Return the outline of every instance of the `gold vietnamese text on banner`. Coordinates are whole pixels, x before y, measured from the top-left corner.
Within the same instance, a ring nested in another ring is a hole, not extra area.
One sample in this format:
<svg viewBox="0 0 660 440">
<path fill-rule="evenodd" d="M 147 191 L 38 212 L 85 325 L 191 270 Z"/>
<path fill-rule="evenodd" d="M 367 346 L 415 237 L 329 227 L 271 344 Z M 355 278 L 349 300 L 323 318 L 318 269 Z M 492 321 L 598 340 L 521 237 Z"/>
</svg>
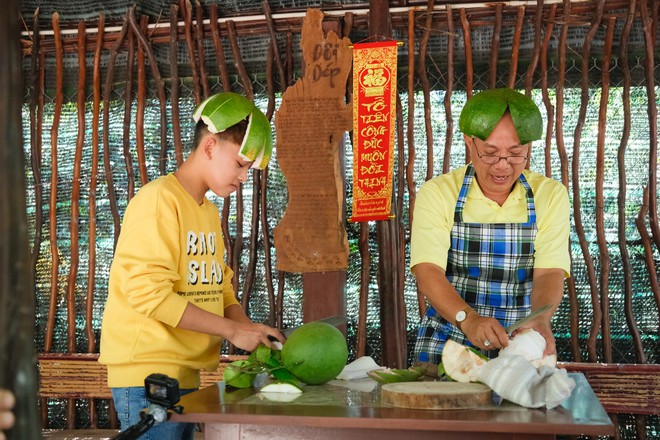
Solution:
<svg viewBox="0 0 660 440">
<path fill-rule="evenodd" d="M 391 202 L 393 186 L 393 155 L 396 109 L 397 52 L 398 43 L 394 41 L 359 43 L 353 46 L 353 151 L 354 159 L 352 216 L 349 221 L 356 222 L 375 220 L 386 220 L 391 218 Z"/>
</svg>

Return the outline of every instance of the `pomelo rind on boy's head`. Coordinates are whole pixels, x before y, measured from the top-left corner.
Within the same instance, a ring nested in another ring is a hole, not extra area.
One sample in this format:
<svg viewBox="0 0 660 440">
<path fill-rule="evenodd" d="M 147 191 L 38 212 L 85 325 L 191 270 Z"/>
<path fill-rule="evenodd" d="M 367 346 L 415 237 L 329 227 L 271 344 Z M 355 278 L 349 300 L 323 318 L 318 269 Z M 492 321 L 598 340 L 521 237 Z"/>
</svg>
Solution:
<svg viewBox="0 0 660 440">
<path fill-rule="evenodd" d="M 239 150 L 239 155 L 245 160 L 253 162 L 252 168 L 262 169 L 267 167 L 272 153 L 273 143 L 270 123 L 264 114 L 249 100 L 243 96 L 232 92 L 221 92 L 205 99 L 193 113 L 193 119 L 197 122 L 202 121 L 212 133 L 220 133 L 247 118 L 248 126 Z"/>
<path fill-rule="evenodd" d="M 542 116 L 537 106 L 532 99 L 521 93 L 509 88 L 498 88 L 486 90 L 472 96 L 464 106 L 459 119 L 459 130 L 469 136 L 473 136 L 485 141 L 508 109 L 521 144 L 525 145 L 541 138 L 543 130 Z"/>
</svg>

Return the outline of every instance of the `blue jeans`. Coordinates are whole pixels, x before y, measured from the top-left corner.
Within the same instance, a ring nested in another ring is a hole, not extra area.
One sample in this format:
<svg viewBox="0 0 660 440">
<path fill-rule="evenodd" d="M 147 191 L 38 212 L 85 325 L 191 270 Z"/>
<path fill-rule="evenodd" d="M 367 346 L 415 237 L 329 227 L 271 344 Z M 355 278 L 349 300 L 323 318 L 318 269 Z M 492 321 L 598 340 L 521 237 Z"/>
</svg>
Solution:
<svg viewBox="0 0 660 440">
<path fill-rule="evenodd" d="M 140 411 L 146 408 L 150 405 L 146 398 L 144 387 L 128 387 L 124 388 L 111 388 L 114 403 L 122 431 L 136 424 L 140 421 Z M 155 424 L 145 433 L 139 438 L 143 440 L 193 440 L 195 428 L 195 423 L 170 422 L 166 421 L 164 422 Z M 183 395 L 196 390 L 194 389 L 181 389 L 179 394 Z"/>
</svg>

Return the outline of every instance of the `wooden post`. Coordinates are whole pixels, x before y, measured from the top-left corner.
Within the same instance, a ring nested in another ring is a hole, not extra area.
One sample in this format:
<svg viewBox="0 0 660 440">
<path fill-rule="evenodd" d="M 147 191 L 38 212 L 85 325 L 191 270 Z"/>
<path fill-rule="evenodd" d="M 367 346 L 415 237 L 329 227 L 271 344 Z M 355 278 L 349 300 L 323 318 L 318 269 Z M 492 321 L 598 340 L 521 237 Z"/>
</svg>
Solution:
<svg viewBox="0 0 660 440">
<path fill-rule="evenodd" d="M 336 315 L 346 316 L 346 288 L 347 274 L 346 270 L 326 272 L 310 272 L 302 274 L 303 288 L 303 300 L 302 305 L 303 323 Z M 325 33 L 332 31 L 341 36 L 341 29 L 338 21 L 323 21 L 322 28 Z M 339 162 L 343 168 L 345 160 L 345 142 L 341 141 L 338 146 Z M 342 219 L 346 220 L 346 212 L 344 204 Z M 345 176 L 345 170 L 341 169 L 341 175 Z M 341 199 L 345 201 L 345 190 Z"/>
<path fill-rule="evenodd" d="M 26 205 L 25 165 L 22 134 L 21 111 L 23 92 L 21 58 L 19 39 L 21 28 L 19 22 L 18 0 L 9 0 L 3 4 L 5 12 L 0 15 L 0 75 L 0 93 L 3 98 L 0 108 L 0 163 L 4 166 L 0 176 L 0 275 L 0 387 L 12 389 L 18 401 L 15 410 L 17 424 L 8 434 L 8 438 L 32 440 L 41 438 L 40 422 L 37 413 L 37 386 L 36 359 L 34 345 L 34 286 L 30 269 L 30 258 L 27 229 Z"/>
<path fill-rule="evenodd" d="M 376 227 L 379 257 L 378 264 L 378 281 L 381 306 L 380 312 L 381 330 L 381 365 L 399 368 L 405 368 L 407 363 L 407 343 L 405 305 L 403 303 L 403 293 L 400 288 L 400 281 L 403 274 L 402 266 L 404 262 L 399 253 L 400 245 L 399 241 L 401 224 L 398 218 L 377 222 Z M 392 31 L 388 4 L 387 0 L 370 0 L 369 34 L 375 41 L 391 38 Z M 392 204 L 392 212 L 398 212 L 395 198 Z"/>
</svg>

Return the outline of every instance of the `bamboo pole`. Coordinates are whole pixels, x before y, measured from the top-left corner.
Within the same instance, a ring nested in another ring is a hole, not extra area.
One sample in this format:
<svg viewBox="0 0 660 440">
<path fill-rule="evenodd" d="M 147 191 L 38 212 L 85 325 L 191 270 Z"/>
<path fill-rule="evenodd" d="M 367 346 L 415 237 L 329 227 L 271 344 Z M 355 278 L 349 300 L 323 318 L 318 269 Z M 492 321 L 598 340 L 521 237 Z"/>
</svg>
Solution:
<svg viewBox="0 0 660 440">
<path fill-rule="evenodd" d="M 507 84 L 509 88 L 515 88 L 516 80 L 516 75 L 518 63 L 518 54 L 519 50 L 522 31 L 523 24 L 525 13 L 525 6 L 521 4 L 518 8 L 517 18 L 514 30 L 514 34 L 513 43 L 511 51 L 511 60 L 510 64 L 508 84 Z"/>
<path fill-rule="evenodd" d="M 86 72 L 86 45 L 85 22 L 81 20 L 78 24 L 78 66 L 77 114 L 78 128 L 75 146 L 73 174 L 72 178 L 70 226 L 70 261 L 67 288 L 67 351 L 76 353 L 76 312 L 75 307 L 76 301 L 75 292 L 79 263 L 79 243 L 80 189 L 82 154 L 85 135 L 85 108 L 86 98 L 85 94 Z"/>
<path fill-rule="evenodd" d="M 605 203 L 603 191 L 605 176 L 605 141 L 607 126 L 607 107 L 609 98 L 610 68 L 610 63 L 612 52 L 612 46 L 616 17 L 610 16 L 607 21 L 604 50 L 602 59 L 601 76 L 601 96 L 599 108 L 599 117 L 597 139 L 595 192 L 596 210 L 596 232 L 598 245 L 600 253 L 600 283 L 600 302 L 602 314 L 604 318 L 602 328 L 602 337 L 605 362 L 612 362 L 612 350 L 609 314 L 609 291 L 610 257 L 605 234 L 604 207 Z"/>
<path fill-rule="evenodd" d="M 371 264 L 371 254 L 369 248 L 369 226 L 368 222 L 360 222 L 359 236 L 358 241 L 358 248 L 361 262 L 360 275 L 360 292 L 358 300 L 359 307 L 357 329 L 356 357 L 361 357 L 366 355 L 367 324 L 368 299 L 371 274 L 370 270 Z"/>
<path fill-rule="evenodd" d="M 156 85 L 160 111 L 160 150 L 159 167 L 161 176 L 166 174 L 167 148 L 167 128 L 168 124 L 167 120 L 166 101 L 164 82 L 158 69 L 158 63 L 151 47 L 145 35 L 137 25 L 135 17 L 135 6 L 129 10 L 129 22 L 144 52 L 148 58 L 153 80 Z M 142 18 L 142 25 L 146 29 L 148 22 L 148 18 L 145 14 Z"/>
<path fill-rule="evenodd" d="M 444 105 L 446 126 L 443 166 L 443 173 L 449 172 L 450 168 L 451 147 L 453 140 L 453 128 L 454 128 L 451 104 L 454 78 L 454 32 L 453 13 L 451 5 L 447 5 L 447 26 L 448 30 L 447 45 L 447 84 L 443 103 Z"/>
<path fill-rule="evenodd" d="M 470 23 L 467 17 L 467 13 L 465 7 L 458 10 L 463 34 L 466 68 L 466 75 L 465 79 L 466 83 L 466 88 L 467 100 L 472 96 L 473 88 L 473 68 L 472 51 L 471 38 Z"/>
<path fill-rule="evenodd" d="M 459 9 L 459 14 L 461 21 L 461 25 L 463 33 L 465 58 L 466 62 L 466 71 L 465 75 L 466 87 L 466 97 L 468 101 L 473 95 L 473 84 L 474 70 L 472 56 L 472 52 L 470 24 L 468 20 L 465 8 Z M 465 164 L 469 163 L 471 160 L 469 148 L 466 143 L 465 148 Z"/>
<path fill-rule="evenodd" d="M 225 54 L 218 24 L 217 9 L 217 4 L 212 4 L 210 10 L 210 23 L 211 35 L 214 45 L 218 68 L 222 83 L 222 87 L 225 92 L 232 91 L 227 69 Z M 231 239 L 228 222 L 231 201 L 230 197 L 224 198 L 221 216 L 221 225 L 227 257 L 227 263 L 230 267 L 234 267 L 233 248 L 233 243 Z"/>
<path fill-rule="evenodd" d="M 88 345 L 88 352 L 92 353 L 96 352 L 96 340 L 92 325 L 94 309 L 93 302 L 95 287 L 96 263 L 96 228 L 97 224 L 96 211 L 96 201 L 98 177 L 99 131 L 101 92 L 101 61 L 103 45 L 105 15 L 101 14 L 99 18 L 99 25 L 100 31 L 94 58 L 93 83 L 93 100 L 92 131 L 92 151 L 88 205 L 89 215 L 88 245 L 89 251 L 88 261 L 87 304 L 86 314 Z"/>
<path fill-rule="evenodd" d="M 222 43 L 218 22 L 217 9 L 217 4 L 212 4 L 210 10 L 210 22 L 211 34 L 214 45 L 218 68 L 220 75 L 223 91 L 231 91 L 231 85 L 228 74 L 224 49 Z"/>
<path fill-rule="evenodd" d="M 185 39 L 188 50 L 190 67 L 192 71 L 193 79 L 193 92 L 195 99 L 196 106 L 201 103 L 199 74 L 197 66 L 197 59 L 195 53 L 195 47 L 193 43 L 192 30 L 192 6 L 190 0 L 180 0 L 180 9 L 184 19 Z"/>
<path fill-rule="evenodd" d="M 424 116 L 426 137 L 427 153 L 427 163 L 426 176 L 425 180 L 430 180 L 433 176 L 434 172 L 433 147 L 433 131 L 431 123 L 431 119 L 430 86 L 426 71 L 426 62 L 427 50 L 432 24 L 432 13 L 434 5 L 434 0 L 428 0 L 427 7 L 424 30 L 420 43 L 419 55 L 418 59 L 419 65 L 419 78 L 423 93 L 424 99 Z"/>
<path fill-rule="evenodd" d="M 261 216 L 260 217 L 263 234 L 264 260 L 266 285 L 269 305 L 269 318 L 268 323 L 272 326 L 276 325 L 276 302 L 273 278 L 273 267 L 271 257 L 272 246 L 270 240 L 270 228 L 268 220 L 268 205 L 267 201 L 268 177 L 268 167 L 261 171 L 260 188 L 260 196 L 259 200 Z M 266 69 L 268 104 L 266 115 L 267 119 L 271 122 L 275 109 L 275 90 L 273 76 L 273 64 L 274 50 L 272 46 L 269 46 L 268 53 L 268 60 Z"/>
<path fill-rule="evenodd" d="M 114 230 L 114 249 L 116 246 L 121 227 L 120 217 L 118 208 L 110 159 L 109 130 L 109 125 L 110 97 L 112 93 L 115 65 L 117 54 L 125 39 L 128 31 L 128 12 L 123 23 L 119 37 L 111 47 L 103 97 L 103 150 L 104 168 L 108 193 L 108 197 L 113 218 Z"/>
<path fill-rule="evenodd" d="M 633 341 L 637 363 L 646 363 L 646 357 L 643 349 L 643 345 L 637 324 L 633 315 L 632 302 L 632 275 L 633 271 L 628 250 L 626 232 L 627 227 L 626 208 L 627 179 L 626 175 L 625 156 L 630 135 L 631 121 L 631 108 L 630 97 L 631 77 L 628 56 L 628 44 L 633 23 L 635 18 L 636 0 L 632 0 L 626 16 L 626 20 L 621 34 L 619 58 L 623 77 L 622 84 L 623 128 L 617 154 L 617 158 L 619 181 L 619 190 L 617 199 L 618 215 L 618 236 L 624 282 L 624 308 L 626 319 Z"/>
<path fill-rule="evenodd" d="M 541 84 L 542 98 L 546 112 L 547 117 L 546 126 L 546 132 L 544 154 L 545 175 L 552 178 L 551 159 L 551 151 L 554 120 L 555 109 L 550 100 L 548 90 L 548 67 L 547 58 L 549 45 L 552 34 L 557 5 L 551 5 L 548 17 L 548 23 L 546 28 L 540 55 L 541 67 Z M 533 76 L 533 69 L 529 69 L 527 75 L 527 82 L 530 88 L 526 90 L 531 94 L 531 76 Z M 540 36 L 540 29 L 536 29 L 534 34 Z M 541 11 L 537 8 L 537 15 L 542 15 Z M 568 182 L 563 182 L 565 186 Z"/>
<path fill-rule="evenodd" d="M 281 59 L 278 43 L 275 25 L 271 12 L 268 0 L 262 0 L 262 9 L 264 13 L 267 27 L 269 32 L 273 49 L 273 57 L 278 70 L 279 75 L 282 86 L 282 90 L 284 90 L 288 84 L 286 74 Z"/>
<path fill-rule="evenodd" d="M 29 106 L 30 118 L 30 164 L 34 181 L 35 213 L 35 223 L 30 265 L 32 269 L 33 277 L 36 270 L 36 265 L 39 258 L 42 238 L 43 215 L 41 173 L 41 116 L 43 111 L 42 74 L 43 66 L 40 62 L 40 49 L 41 39 L 39 31 L 39 7 L 34 11 L 32 26 L 32 41 L 30 69 L 30 102 Z"/>
<path fill-rule="evenodd" d="M 127 41 L 127 60 L 124 102 L 123 129 L 123 138 L 122 142 L 124 163 L 127 175 L 127 202 L 131 200 L 135 193 L 135 172 L 133 166 L 133 159 L 130 151 L 131 141 L 131 136 L 130 129 L 132 110 L 132 105 L 134 97 L 133 90 L 133 80 L 135 53 L 135 37 L 133 32 L 128 32 L 126 39 Z"/>
<path fill-rule="evenodd" d="M 503 6 L 500 2 L 495 5 L 495 18 L 493 28 L 493 33 L 491 41 L 490 50 L 489 75 L 488 84 L 489 88 L 495 88 L 497 85 L 497 64 L 499 57 L 500 35 L 501 35 Z"/>
<path fill-rule="evenodd" d="M 100 85 L 101 69 L 101 55 L 103 44 L 105 16 L 102 12 L 99 17 L 99 30 L 94 58 L 93 79 L 93 92 L 92 141 L 92 162 L 90 176 L 90 182 L 88 206 L 89 218 L 88 241 L 88 262 L 86 308 L 85 314 L 86 324 L 85 329 L 88 342 L 87 350 L 90 354 L 96 352 L 96 339 L 93 327 L 95 282 L 96 266 L 96 193 L 98 162 L 98 133 L 101 93 Z M 94 429 L 98 428 L 98 417 L 94 399 L 89 399 L 90 426 Z"/>
<path fill-rule="evenodd" d="M 237 38 L 234 23 L 231 21 L 228 22 L 228 34 L 232 50 L 233 58 L 248 99 L 253 100 L 254 96 L 251 82 L 246 69 L 243 63 Z M 242 188 L 240 185 L 236 193 L 236 234 L 234 239 L 233 256 L 234 272 L 239 274 L 240 262 L 240 258 L 243 246 L 243 199 Z M 238 292 L 239 277 L 235 276 L 233 281 L 235 291 Z"/>
<path fill-rule="evenodd" d="M 173 137 L 174 143 L 177 169 L 183 162 L 183 148 L 181 136 L 179 105 L 179 88 L 178 57 L 178 28 L 176 25 L 179 9 L 177 4 L 173 3 L 170 6 L 170 30 L 169 53 L 170 60 L 171 108 Z"/>
<path fill-rule="evenodd" d="M 533 76 L 539 61 L 539 56 L 542 59 L 547 56 L 547 47 L 545 50 L 545 56 L 541 51 L 543 50 L 541 44 L 541 32 L 543 20 L 544 0 L 537 0 L 534 24 L 534 43 L 531 60 L 525 75 L 525 87 L 526 95 L 530 97 L 533 84 Z M 548 34 L 551 34 L 552 25 L 550 27 L 550 31 L 546 31 L 546 40 L 550 40 Z M 554 4 L 550 7 L 556 10 L 556 4 Z M 547 68 L 546 70 L 546 83 L 547 81 Z M 548 21 L 552 24 L 552 19 Z M 547 65 L 547 59 L 546 61 L 546 67 Z"/>
<path fill-rule="evenodd" d="M 656 4 L 652 11 L 653 18 L 649 17 L 648 5 L 646 1 L 641 1 L 639 4 L 644 33 L 645 49 L 644 69 L 647 94 L 649 125 L 649 182 L 648 186 L 649 194 L 649 220 L 651 232 L 651 236 L 657 250 L 660 251 L 660 225 L 658 219 L 657 191 L 658 133 L 658 112 L 655 88 L 655 63 L 654 59 L 655 37 L 655 28 L 658 22 L 658 9 Z"/>
<path fill-rule="evenodd" d="M 403 223 L 403 213 L 405 182 L 405 152 L 404 137 L 403 110 L 400 96 L 397 92 L 396 97 L 396 127 L 397 133 L 398 177 L 396 181 L 397 194 L 396 203 L 393 207 L 396 216 L 394 221 L 398 222 L 398 273 L 398 291 L 402 297 L 399 303 L 401 309 L 399 313 L 405 320 L 406 312 L 405 305 L 403 299 L 405 289 L 406 269 L 405 271 L 406 252 L 405 248 L 406 242 L 406 229 Z M 403 328 L 406 326 L 404 321 Z"/>
<path fill-rule="evenodd" d="M 254 93 L 251 81 L 248 73 L 243 62 L 238 41 L 238 36 L 234 21 L 227 21 L 227 29 L 235 65 L 244 88 L 246 97 L 251 100 L 254 99 Z"/>
<path fill-rule="evenodd" d="M 406 167 L 406 180 L 409 199 L 409 228 L 411 231 L 413 225 L 416 194 L 416 187 L 414 177 L 414 169 L 416 153 L 415 144 L 415 87 L 415 9 L 410 9 L 408 16 L 408 103 L 407 128 L 408 160 Z M 424 294 L 416 287 L 419 318 L 423 317 L 426 311 L 426 302 Z M 365 346 L 366 344 L 366 333 L 365 335 Z"/>
<path fill-rule="evenodd" d="M 260 208 L 260 198 L 261 176 L 260 172 L 255 170 L 252 174 L 253 183 L 252 198 L 251 202 L 252 212 L 250 227 L 250 233 L 248 249 L 248 261 L 241 299 L 242 306 L 245 313 L 249 315 L 249 306 L 253 284 L 254 284 L 257 260 L 257 243 L 259 232 Z"/>
<path fill-rule="evenodd" d="M 57 202 L 58 168 L 57 154 L 58 150 L 58 133 L 63 102 L 63 54 L 61 50 L 61 41 L 59 21 L 59 15 L 56 11 L 52 16 L 52 24 L 56 49 L 56 92 L 53 122 L 51 129 L 51 171 L 49 209 L 49 222 L 51 261 L 50 298 L 45 345 L 45 353 L 52 351 L 56 311 L 57 307 L 57 297 L 59 285 L 58 279 L 59 265 L 59 254 L 57 240 Z"/>
<path fill-rule="evenodd" d="M 203 11 L 202 5 L 200 4 L 199 0 L 195 0 L 195 9 L 196 15 L 195 26 L 195 30 L 197 46 L 197 55 L 199 62 L 199 68 L 200 80 L 202 87 L 204 98 L 209 97 L 210 95 L 210 90 L 208 82 L 208 74 L 206 69 L 204 45 L 204 41 L 203 26 L 204 26 Z"/>
<path fill-rule="evenodd" d="M 293 60 L 293 37 L 292 32 L 287 32 L 286 37 L 286 80 L 287 80 L 286 84 L 291 84 L 293 80 L 294 73 Z"/>
<path fill-rule="evenodd" d="M 556 124 L 555 128 L 557 148 L 560 162 L 561 181 L 568 190 L 569 186 L 569 161 L 564 142 L 563 126 L 564 92 L 567 43 L 571 10 L 571 5 L 570 0 L 564 0 L 563 7 L 563 17 L 558 46 L 557 57 L 559 61 L 558 68 L 558 76 L 556 86 Z M 567 282 L 569 294 L 570 312 L 570 326 L 572 338 L 571 339 L 571 349 L 574 360 L 580 362 L 582 358 L 578 340 L 579 330 L 578 320 L 579 316 L 579 304 L 575 287 L 575 282 L 572 276 Z M 571 260 L 571 267 L 573 267 L 573 257 L 571 251 L 571 247 L 569 242 L 569 253 Z"/>
<path fill-rule="evenodd" d="M 581 135 L 585 121 L 589 98 L 589 62 L 592 42 L 602 19 L 604 0 L 599 0 L 596 13 L 593 17 L 590 28 L 584 40 L 581 64 L 581 104 L 578 118 L 574 133 L 574 140 L 572 166 L 573 200 L 575 229 L 578 236 L 580 245 L 587 270 L 593 310 L 593 317 L 588 344 L 589 357 L 591 361 L 597 361 L 597 351 L 596 346 L 598 333 L 602 325 L 603 318 L 597 288 L 597 282 L 593 259 L 589 252 L 589 248 L 582 222 L 579 164 Z"/>
<path fill-rule="evenodd" d="M 146 67 L 144 47 L 137 43 L 137 97 L 135 124 L 136 142 L 136 148 L 139 174 L 141 187 L 144 187 L 149 181 L 148 170 L 146 164 L 145 139 L 144 127 L 145 127 L 146 96 L 147 92 Z M 129 11 L 129 24 L 131 27 L 131 33 L 135 36 L 136 32 L 131 24 L 131 14 Z M 142 16 L 140 20 L 144 20 L 147 16 Z M 146 22 L 142 21 L 140 25 L 144 26 Z"/>
</svg>

